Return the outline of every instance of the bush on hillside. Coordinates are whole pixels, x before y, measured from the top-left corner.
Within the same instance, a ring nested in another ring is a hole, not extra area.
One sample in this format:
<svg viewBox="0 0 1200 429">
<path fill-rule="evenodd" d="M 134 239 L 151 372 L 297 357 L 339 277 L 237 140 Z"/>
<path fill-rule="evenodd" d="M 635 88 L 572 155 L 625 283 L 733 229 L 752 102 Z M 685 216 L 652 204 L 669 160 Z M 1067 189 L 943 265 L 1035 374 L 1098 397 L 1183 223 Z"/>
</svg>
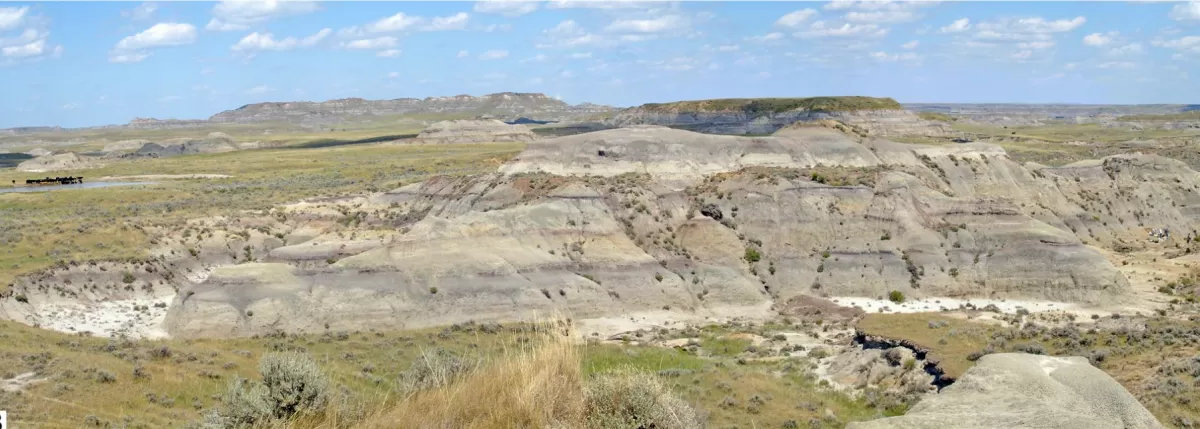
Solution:
<svg viewBox="0 0 1200 429">
<path fill-rule="evenodd" d="M 905 301 L 905 297 L 902 291 L 894 290 L 889 293 L 888 298 L 891 301 L 895 303 L 901 303 Z"/>
<path fill-rule="evenodd" d="M 398 379 L 399 389 L 405 393 L 414 393 L 422 390 L 438 388 L 449 384 L 474 369 L 475 365 L 448 350 L 442 349 L 434 349 L 436 350 L 423 352 L 412 364 L 409 370 L 402 372 Z"/>
<path fill-rule="evenodd" d="M 259 383 L 237 377 L 231 383 L 222 399 L 223 407 L 206 414 L 198 425 L 199 429 L 244 429 L 262 425 L 275 420 L 285 420 L 301 414 L 315 413 L 324 409 L 329 399 L 329 382 L 318 364 L 307 355 L 295 352 L 265 354 L 260 361 L 260 370 L 263 380 Z"/>
<path fill-rule="evenodd" d="M 585 402 L 588 426 L 596 429 L 621 428 L 696 429 L 705 427 L 706 416 L 676 396 L 654 374 L 632 371 L 620 371 L 599 376 L 587 385 Z"/>
</svg>

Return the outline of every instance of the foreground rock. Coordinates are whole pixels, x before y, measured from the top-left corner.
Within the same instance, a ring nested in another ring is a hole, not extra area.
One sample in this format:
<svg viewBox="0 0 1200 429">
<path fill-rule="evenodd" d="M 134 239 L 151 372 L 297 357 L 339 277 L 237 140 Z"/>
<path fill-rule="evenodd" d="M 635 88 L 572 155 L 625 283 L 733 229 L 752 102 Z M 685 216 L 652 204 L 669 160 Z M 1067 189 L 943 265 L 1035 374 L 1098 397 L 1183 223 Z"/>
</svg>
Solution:
<svg viewBox="0 0 1200 429">
<path fill-rule="evenodd" d="M 849 429 L 888 429 L 989 428 L 1002 429 L 1035 428 L 1088 429 L 1127 429 L 1162 428 L 1161 424 L 1124 388 L 1104 372 L 1089 365 L 1087 359 L 1080 357 L 1054 357 L 1013 353 L 985 355 L 956 383 L 942 390 L 940 394 L 926 397 L 903 416 L 850 424 Z"/>
<path fill-rule="evenodd" d="M 498 120 L 492 119 L 488 120 L 454 120 L 437 122 L 426 128 L 418 135 L 417 140 L 423 143 L 443 144 L 458 143 L 526 142 L 534 141 L 537 137 L 529 128 L 523 125 L 510 125 Z"/>
</svg>

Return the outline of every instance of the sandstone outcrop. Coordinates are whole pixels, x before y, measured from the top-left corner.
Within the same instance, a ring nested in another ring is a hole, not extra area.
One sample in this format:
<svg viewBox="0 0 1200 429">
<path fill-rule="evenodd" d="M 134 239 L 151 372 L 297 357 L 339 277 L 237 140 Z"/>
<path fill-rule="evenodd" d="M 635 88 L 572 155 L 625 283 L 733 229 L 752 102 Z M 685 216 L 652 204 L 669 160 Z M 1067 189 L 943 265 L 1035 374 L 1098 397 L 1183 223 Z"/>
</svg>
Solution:
<svg viewBox="0 0 1200 429">
<path fill-rule="evenodd" d="M 510 125 L 498 120 L 490 119 L 483 120 L 453 120 L 437 122 L 424 129 L 417 137 L 417 141 L 424 143 L 443 144 L 456 143 L 528 142 L 535 140 L 536 136 L 529 128 L 523 125 Z"/>
<path fill-rule="evenodd" d="M 166 157 L 184 155 L 227 152 L 239 150 L 239 146 L 230 136 L 223 133 L 213 132 L 202 138 L 183 138 L 171 139 L 159 142 L 145 142 L 134 151 L 122 155 L 122 156 L 139 157 Z"/>
<path fill-rule="evenodd" d="M 992 428 L 996 429 L 1041 428 L 1084 429 L 1147 429 L 1164 427 L 1131 394 L 1104 372 L 1092 366 L 1083 357 L 1057 357 L 1012 353 L 985 355 L 959 380 L 936 395 L 927 396 L 902 416 L 848 424 L 848 429 L 887 429 Z"/>
</svg>

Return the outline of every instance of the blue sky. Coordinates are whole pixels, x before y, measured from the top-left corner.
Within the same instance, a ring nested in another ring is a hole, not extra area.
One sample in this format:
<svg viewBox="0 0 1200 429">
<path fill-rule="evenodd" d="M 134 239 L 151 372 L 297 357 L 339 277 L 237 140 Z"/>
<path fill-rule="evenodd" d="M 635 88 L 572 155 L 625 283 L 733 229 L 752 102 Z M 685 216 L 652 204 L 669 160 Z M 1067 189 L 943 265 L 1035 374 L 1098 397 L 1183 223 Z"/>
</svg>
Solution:
<svg viewBox="0 0 1200 429">
<path fill-rule="evenodd" d="M 541 92 L 574 103 L 585 101 L 622 106 L 653 102 L 722 97 L 846 95 L 890 96 L 902 102 L 1200 103 L 1200 0 L 1181 2 L 614 2 L 559 0 L 546 2 L 311 2 L 289 1 L 180 2 L 0 2 L 0 127 L 35 125 L 86 126 L 127 122 L 134 117 L 201 118 L 248 103 L 357 97 L 379 99 L 491 93 L 504 91 Z"/>
</svg>

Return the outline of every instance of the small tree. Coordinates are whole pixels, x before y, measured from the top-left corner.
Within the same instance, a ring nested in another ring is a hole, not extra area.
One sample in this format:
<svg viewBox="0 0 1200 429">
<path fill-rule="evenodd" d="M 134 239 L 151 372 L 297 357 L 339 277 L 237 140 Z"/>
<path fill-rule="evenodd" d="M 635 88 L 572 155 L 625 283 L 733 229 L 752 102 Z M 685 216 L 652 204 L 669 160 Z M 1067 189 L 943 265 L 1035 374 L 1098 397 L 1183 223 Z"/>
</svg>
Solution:
<svg viewBox="0 0 1200 429">
<path fill-rule="evenodd" d="M 895 303 L 901 303 L 905 301 L 905 297 L 903 293 L 897 290 L 892 290 L 888 296 L 889 300 Z"/>
<path fill-rule="evenodd" d="M 761 260 L 761 256 L 760 252 L 752 248 L 746 248 L 744 256 L 744 259 L 748 262 L 752 263 L 757 262 Z"/>
</svg>

